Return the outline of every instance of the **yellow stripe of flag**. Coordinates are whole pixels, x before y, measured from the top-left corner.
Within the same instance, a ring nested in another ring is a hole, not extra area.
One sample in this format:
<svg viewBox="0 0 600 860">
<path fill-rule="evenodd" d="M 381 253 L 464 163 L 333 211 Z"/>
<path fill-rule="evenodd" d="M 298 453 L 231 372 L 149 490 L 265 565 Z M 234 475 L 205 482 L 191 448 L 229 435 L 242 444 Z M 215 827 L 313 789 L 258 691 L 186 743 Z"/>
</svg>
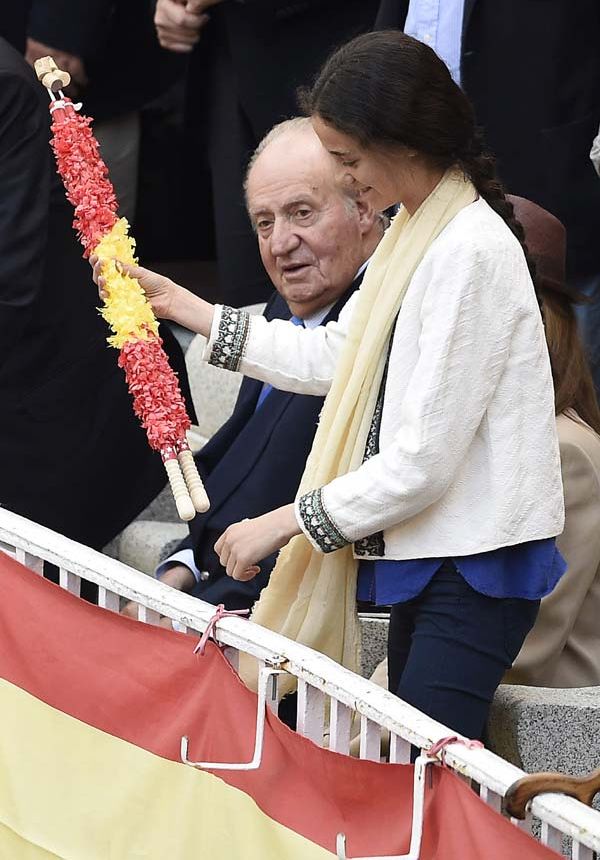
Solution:
<svg viewBox="0 0 600 860">
<path fill-rule="evenodd" d="M 90 726 L 50 706 L 7 681 L 0 679 L 0 708 L 2 728 L 0 736 L 0 860 L 129 860 L 290 860 L 325 860 L 333 854 L 266 816 L 248 795 L 211 774 L 171 761 Z"/>
</svg>

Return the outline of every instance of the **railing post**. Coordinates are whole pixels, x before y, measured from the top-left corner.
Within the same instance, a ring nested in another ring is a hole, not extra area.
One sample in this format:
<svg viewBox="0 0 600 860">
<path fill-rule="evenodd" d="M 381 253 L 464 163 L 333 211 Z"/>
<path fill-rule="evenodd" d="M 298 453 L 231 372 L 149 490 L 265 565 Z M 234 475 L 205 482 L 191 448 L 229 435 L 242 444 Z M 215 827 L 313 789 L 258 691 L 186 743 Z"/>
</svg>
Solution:
<svg viewBox="0 0 600 860">
<path fill-rule="evenodd" d="M 411 748 L 411 744 L 403 738 L 394 733 L 390 733 L 390 744 L 389 759 L 390 763 L 397 763 L 406 764 L 410 763 Z"/>
<path fill-rule="evenodd" d="M 139 605 L 138 614 L 138 620 L 145 623 L 157 626 L 160 622 L 161 617 L 159 613 L 152 609 L 143 605 Z"/>
<path fill-rule="evenodd" d="M 541 843 L 560 853 L 562 853 L 562 841 L 563 837 L 562 832 L 543 821 L 541 823 Z"/>
<path fill-rule="evenodd" d="M 298 733 L 309 738 L 319 745 L 323 746 L 324 720 L 324 697 L 323 693 L 300 678 L 298 684 L 297 729 Z"/>
<path fill-rule="evenodd" d="M 43 575 L 43 569 L 44 563 L 42 559 L 35 555 L 29 553 L 21 548 L 17 547 L 15 552 L 16 560 L 24 565 L 34 572 L 40 575 Z"/>
<path fill-rule="evenodd" d="M 98 588 L 98 605 L 103 608 L 118 613 L 120 608 L 120 599 L 118 595 L 113 592 L 109 591 L 100 585 Z"/>
<path fill-rule="evenodd" d="M 79 576 L 76 575 L 61 567 L 59 570 L 59 583 L 60 587 L 77 596 L 80 596 L 81 581 Z"/>
<path fill-rule="evenodd" d="M 330 703 L 330 736 L 329 747 L 331 750 L 339 753 L 348 754 L 350 746 L 350 738 L 353 713 L 350 708 L 344 705 L 336 699 L 332 699 Z"/>
<path fill-rule="evenodd" d="M 573 839 L 571 854 L 572 860 L 594 860 L 595 855 L 593 851 L 588 847 Z"/>
<path fill-rule="evenodd" d="M 502 797 L 495 792 L 489 789 L 484 785 L 480 785 L 479 793 L 482 800 L 496 811 L 501 813 L 502 807 Z"/>
<path fill-rule="evenodd" d="M 360 758 L 373 761 L 379 762 L 381 753 L 381 726 L 361 714 L 360 735 Z"/>
</svg>

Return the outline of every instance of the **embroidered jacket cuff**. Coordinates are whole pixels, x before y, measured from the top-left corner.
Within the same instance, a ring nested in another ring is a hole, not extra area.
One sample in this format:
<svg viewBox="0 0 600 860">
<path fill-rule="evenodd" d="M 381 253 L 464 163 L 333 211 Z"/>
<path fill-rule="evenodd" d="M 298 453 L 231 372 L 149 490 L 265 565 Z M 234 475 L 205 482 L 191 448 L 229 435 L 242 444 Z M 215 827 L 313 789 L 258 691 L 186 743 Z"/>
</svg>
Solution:
<svg viewBox="0 0 600 860">
<path fill-rule="evenodd" d="M 315 549 L 324 553 L 332 552 L 346 546 L 351 542 L 342 534 L 326 510 L 323 500 L 323 489 L 319 488 L 303 495 L 296 501 L 295 508 L 297 521 L 303 532 Z"/>
<path fill-rule="evenodd" d="M 242 359 L 244 355 L 250 327 L 250 315 L 245 311 L 227 306 L 216 305 L 210 336 L 204 354 L 204 359 L 214 366 L 233 371 L 238 371 Z"/>
</svg>

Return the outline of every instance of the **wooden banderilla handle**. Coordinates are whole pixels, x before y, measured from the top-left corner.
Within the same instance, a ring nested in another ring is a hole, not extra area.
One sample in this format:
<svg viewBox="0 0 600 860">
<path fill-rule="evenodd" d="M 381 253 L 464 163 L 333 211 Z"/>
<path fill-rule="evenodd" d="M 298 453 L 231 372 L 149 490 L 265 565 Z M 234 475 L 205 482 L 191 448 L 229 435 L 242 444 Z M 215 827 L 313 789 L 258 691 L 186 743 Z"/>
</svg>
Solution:
<svg viewBox="0 0 600 860">
<path fill-rule="evenodd" d="M 34 66 L 36 74 L 42 85 L 51 91 L 56 92 L 68 86 L 71 80 L 70 74 L 59 69 L 51 56 L 46 56 L 35 61 Z"/>
</svg>

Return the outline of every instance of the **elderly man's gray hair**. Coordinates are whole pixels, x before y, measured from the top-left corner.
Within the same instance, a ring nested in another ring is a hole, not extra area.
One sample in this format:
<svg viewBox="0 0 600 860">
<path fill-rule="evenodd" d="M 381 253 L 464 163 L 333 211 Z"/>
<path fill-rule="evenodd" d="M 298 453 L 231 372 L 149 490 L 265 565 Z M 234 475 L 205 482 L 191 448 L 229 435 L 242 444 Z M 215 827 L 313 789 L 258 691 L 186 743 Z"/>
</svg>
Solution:
<svg viewBox="0 0 600 860">
<path fill-rule="evenodd" d="M 256 148 L 251 157 L 247 167 L 244 183 L 244 189 L 247 189 L 248 177 L 255 163 L 259 157 L 268 146 L 277 139 L 285 134 L 307 130 L 312 127 L 310 117 L 300 116 L 282 121 L 276 125 L 265 135 Z"/>
<path fill-rule="evenodd" d="M 246 195 L 246 203 L 248 203 L 247 196 L 248 178 L 257 160 L 269 145 L 279 138 L 291 133 L 295 133 L 307 130 L 312 128 L 310 117 L 299 116 L 281 122 L 274 126 L 262 139 L 253 153 L 248 164 L 244 181 L 244 191 Z M 344 197 L 351 208 L 355 206 L 355 199 L 350 189 L 347 190 L 340 186 L 339 191 Z"/>
</svg>

